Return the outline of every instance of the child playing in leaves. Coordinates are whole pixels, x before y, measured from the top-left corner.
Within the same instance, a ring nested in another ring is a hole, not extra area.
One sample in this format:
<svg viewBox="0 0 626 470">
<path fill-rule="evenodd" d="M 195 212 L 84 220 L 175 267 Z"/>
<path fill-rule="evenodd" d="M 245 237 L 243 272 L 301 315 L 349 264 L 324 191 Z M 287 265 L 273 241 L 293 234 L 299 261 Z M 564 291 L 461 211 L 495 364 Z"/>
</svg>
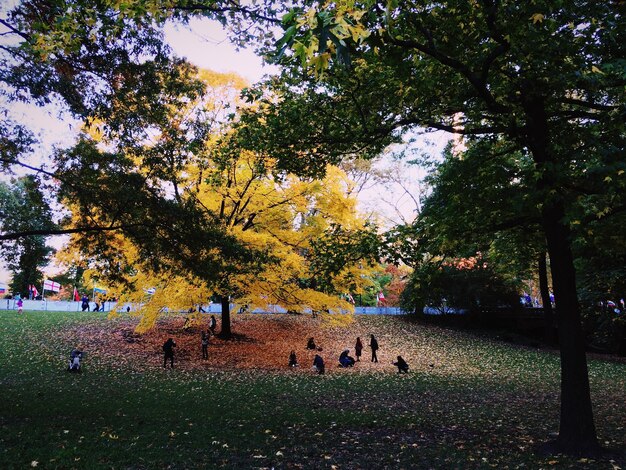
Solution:
<svg viewBox="0 0 626 470">
<path fill-rule="evenodd" d="M 296 354 L 294 350 L 292 350 L 289 356 L 289 367 L 298 367 L 299 365 L 297 361 L 297 359 Z"/>
</svg>

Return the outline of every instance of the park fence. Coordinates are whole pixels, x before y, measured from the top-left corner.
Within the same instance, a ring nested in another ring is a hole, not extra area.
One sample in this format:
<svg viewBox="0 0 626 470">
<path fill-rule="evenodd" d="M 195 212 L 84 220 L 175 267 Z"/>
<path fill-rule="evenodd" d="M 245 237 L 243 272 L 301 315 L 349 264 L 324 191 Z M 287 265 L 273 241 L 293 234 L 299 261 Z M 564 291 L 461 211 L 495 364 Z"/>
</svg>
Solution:
<svg viewBox="0 0 626 470">
<path fill-rule="evenodd" d="M 82 310 L 82 301 L 59 301 L 37 300 L 23 300 L 23 309 L 31 311 L 77 312 Z M 406 313 L 397 307 L 355 307 L 355 314 L 370 315 L 401 315 Z M 134 311 L 138 310 L 142 304 L 136 304 L 126 303 L 118 305 L 118 302 L 104 302 L 100 306 L 103 312 L 117 311 L 121 312 L 129 310 Z M 262 314 L 267 314 L 288 313 L 287 310 L 277 305 L 271 305 L 268 309 L 242 310 L 236 310 L 240 307 L 235 304 L 231 304 L 231 312 Z M 17 300 L 13 299 L 2 299 L 0 302 L 0 310 L 17 310 Z M 221 303 L 211 303 L 211 304 L 201 306 L 205 313 L 210 314 L 221 314 Z M 346 313 L 346 311 L 340 310 L 331 310 L 331 313 Z M 169 310 L 165 308 L 164 312 L 178 313 Z M 90 302 L 90 309 L 94 308 L 95 304 Z"/>
</svg>

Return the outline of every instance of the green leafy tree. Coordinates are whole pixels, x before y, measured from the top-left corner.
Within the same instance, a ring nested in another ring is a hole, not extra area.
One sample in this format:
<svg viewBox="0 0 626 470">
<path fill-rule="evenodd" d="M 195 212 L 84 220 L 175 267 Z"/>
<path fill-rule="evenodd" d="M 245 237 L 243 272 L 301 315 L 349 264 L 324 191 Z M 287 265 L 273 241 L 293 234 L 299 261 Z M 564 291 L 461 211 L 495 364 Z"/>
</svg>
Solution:
<svg viewBox="0 0 626 470">
<path fill-rule="evenodd" d="M 597 452 L 598 444 L 592 411 L 584 343 L 575 278 L 572 223 L 567 214 L 575 201 L 565 189 L 572 171 L 607 171 L 614 182 L 618 176 L 624 144 L 625 19 L 618 4 L 577 1 L 541 2 L 379 2 L 371 0 L 358 5 L 346 1 L 309 7 L 308 1 L 285 22 L 283 63 L 294 70 L 309 70 L 313 79 L 300 100 L 316 101 L 318 111 L 311 114 L 314 119 L 332 109 L 351 116 L 361 124 L 352 129 L 351 144 L 373 145 L 418 125 L 465 135 L 501 136 L 529 155 L 532 162 L 534 189 L 539 205 L 539 222 L 547 243 L 559 321 L 559 335 L 562 363 L 561 423 L 556 448 L 570 453 Z M 325 141 L 332 141 L 334 128 L 326 126 Z M 334 135 L 339 142 L 346 142 L 346 134 L 339 130 Z M 352 66 L 350 72 L 344 71 L 348 56 Z M 275 114 L 282 112 L 277 104 Z"/>
<path fill-rule="evenodd" d="M 465 150 L 454 153 L 450 146 L 444 153 L 444 160 L 437 165 L 428 180 L 433 189 L 427 200 L 416 224 L 427 234 L 429 252 L 439 255 L 457 257 L 480 256 L 510 284 L 520 286 L 523 280 L 533 278 L 538 272 L 546 320 L 546 339 L 552 339 L 553 318 L 550 301 L 545 258 L 546 244 L 540 224 L 539 202 L 536 198 L 534 175 L 532 160 L 526 153 L 517 151 L 514 146 L 501 139 L 474 139 L 466 143 Z"/>
<path fill-rule="evenodd" d="M 48 203 L 45 198 L 39 181 L 31 175 L 15 179 L 9 184 L 0 181 L 0 231 L 15 231 L 24 233 L 37 232 L 53 229 L 55 225 L 52 220 L 52 212 Z M 43 278 L 42 268 L 48 264 L 50 257 L 54 250 L 46 244 L 46 237 L 39 235 L 27 235 L 18 240 L 1 242 L 1 255 L 12 275 L 10 286 L 12 292 L 27 295 L 29 285 L 34 285 L 41 289 Z"/>
</svg>

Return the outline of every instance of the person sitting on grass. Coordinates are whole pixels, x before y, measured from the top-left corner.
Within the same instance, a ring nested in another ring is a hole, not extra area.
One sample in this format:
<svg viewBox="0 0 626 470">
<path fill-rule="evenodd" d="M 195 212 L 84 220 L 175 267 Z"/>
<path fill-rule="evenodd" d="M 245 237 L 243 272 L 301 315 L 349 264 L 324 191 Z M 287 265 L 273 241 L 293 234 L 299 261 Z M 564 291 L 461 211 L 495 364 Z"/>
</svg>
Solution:
<svg viewBox="0 0 626 470">
<path fill-rule="evenodd" d="M 347 349 L 340 354 L 339 360 L 340 366 L 345 368 L 354 366 L 355 362 L 354 358 L 352 358 L 349 354 L 349 350 Z"/>
<path fill-rule="evenodd" d="M 67 370 L 71 372 L 81 372 L 81 364 L 80 362 L 82 358 L 83 354 L 81 348 L 77 346 L 70 352 L 70 356 L 69 365 Z"/>
<path fill-rule="evenodd" d="M 314 358 L 313 365 L 313 369 L 317 371 L 319 375 L 323 375 L 325 372 L 325 367 L 323 359 L 320 355 L 316 354 Z"/>
<path fill-rule="evenodd" d="M 299 365 L 297 361 L 297 359 L 296 354 L 294 350 L 292 350 L 289 356 L 289 367 L 298 367 Z"/>
<path fill-rule="evenodd" d="M 398 367 L 398 373 L 408 373 L 409 367 L 409 366 L 406 362 L 401 356 L 397 356 L 397 362 L 393 362 L 393 366 L 394 365 Z"/>
</svg>

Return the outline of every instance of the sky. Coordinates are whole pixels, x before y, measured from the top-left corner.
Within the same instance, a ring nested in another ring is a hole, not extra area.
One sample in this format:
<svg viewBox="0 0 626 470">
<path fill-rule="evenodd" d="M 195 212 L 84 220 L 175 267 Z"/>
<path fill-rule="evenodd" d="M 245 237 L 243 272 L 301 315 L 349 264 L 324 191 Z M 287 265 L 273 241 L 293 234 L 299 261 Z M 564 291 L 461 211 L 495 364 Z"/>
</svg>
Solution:
<svg viewBox="0 0 626 470">
<path fill-rule="evenodd" d="M 237 50 L 228 40 L 226 33 L 218 22 L 205 19 L 191 19 L 188 25 L 168 23 L 165 28 L 165 36 L 176 55 L 183 57 L 199 67 L 221 72 L 233 72 L 237 73 L 252 83 L 260 80 L 264 75 L 276 72 L 276 67 L 267 64 L 250 49 Z M 380 159 L 375 165 L 379 169 L 391 168 L 390 172 L 397 176 L 397 180 L 384 184 L 370 185 L 360 194 L 359 209 L 366 214 L 378 214 L 377 221 L 383 225 L 404 220 L 411 220 L 416 214 L 416 206 L 413 196 L 419 193 L 419 181 L 424 175 L 424 171 L 413 165 L 395 161 L 389 156 Z M 41 144 L 36 148 L 32 162 L 41 164 L 55 147 L 65 147 L 70 145 L 79 127 L 79 123 L 60 111 L 59 107 L 51 106 L 40 108 L 26 104 L 11 104 L 11 116 L 18 121 L 26 122 L 36 131 Z M 450 137 L 444 133 L 437 132 L 432 134 L 412 136 L 414 141 L 409 147 L 409 153 L 420 153 L 424 152 L 435 155 L 440 154 Z M 59 249 L 66 238 L 53 236 L 48 243 Z M 0 284 L 8 282 L 11 275 L 0 265 Z M 60 269 L 52 264 L 46 272 L 51 275 Z"/>
<path fill-rule="evenodd" d="M 165 28 L 165 36 L 167 41 L 178 56 L 185 57 L 190 62 L 201 68 L 205 68 L 220 72 L 235 72 L 252 82 L 260 81 L 264 74 L 270 74 L 277 71 L 276 67 L 264 64 L 261 58 L 255 55 L 251 49 L 244 49 L 237 51 L 233 45 L 228 41 L 227 34 L 218 22 L 207 19 L 194 18 L 186 25 L 179 25 L 169 22 Z"/>
</svg>

